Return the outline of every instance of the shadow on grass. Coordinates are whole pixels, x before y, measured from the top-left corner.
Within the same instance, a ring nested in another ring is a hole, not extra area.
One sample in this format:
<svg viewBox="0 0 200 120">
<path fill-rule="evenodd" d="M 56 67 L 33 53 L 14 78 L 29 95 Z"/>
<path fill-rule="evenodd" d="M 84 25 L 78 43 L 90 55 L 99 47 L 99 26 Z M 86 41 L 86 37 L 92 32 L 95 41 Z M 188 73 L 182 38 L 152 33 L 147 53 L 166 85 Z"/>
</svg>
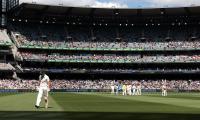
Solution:
<svg viewBox="0 0 200 120">
<path fill-rule="evenodd" d="M 122 113 L 96 112 L 16 112 L 12 111 L 14 112 L 0 112 L 0 120 L 200 120 L 200 114 L 173 114 L 155 113 Z"/>
</svg>

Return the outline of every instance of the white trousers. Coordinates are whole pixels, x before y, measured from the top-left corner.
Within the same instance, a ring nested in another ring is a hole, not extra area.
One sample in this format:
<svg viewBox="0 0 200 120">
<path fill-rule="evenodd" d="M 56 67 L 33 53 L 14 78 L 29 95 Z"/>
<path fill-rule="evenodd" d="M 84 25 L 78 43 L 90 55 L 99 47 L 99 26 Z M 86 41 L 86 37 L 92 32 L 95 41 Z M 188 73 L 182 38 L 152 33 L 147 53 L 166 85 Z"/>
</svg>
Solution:
<svg viewBox="0 0 200 120">
<path fill-rule="evenodd" d="M 162 90 L 162 96 L 167 96 L 167 90 Z"/>
<path fill-rule="evenodd" d="M 111 88 L 111 94 L 114 94 L 114 88 Z"/>
<path fill-rule="evenodd" d="M 142 94 L 141 89 L 138 89 L 138 95 L 141 95 Z"/>
<path fill-rule="evenodd" d="M 136 95 L 136 89 L 133 89 L 132 95 Z"/>
<path fill-rule="evenodd" d="M 132 95 L 132 93 L 131 89 L 126 90 L 128 91 L 128 95 Z"/>
<path fill-rule="evenodd" d="M 122 95 L 127 95 L 127 94 L 126 90 L 123 90 Z"/>
<path fill-rule="evenodd" d="M 39 88 L 38 97 L 37 95 L 36 105 L 39 106 L 40 106 L 40 103 L 43 96 L 44 96 L 44 99 L 48 99 L 48 89 L 46 88 Z"/>
<path fill-rule="evenodd" d="M 141 95 L 141 89 L 136 89 L 136 94 L 134 95 Z"/>
</svg>

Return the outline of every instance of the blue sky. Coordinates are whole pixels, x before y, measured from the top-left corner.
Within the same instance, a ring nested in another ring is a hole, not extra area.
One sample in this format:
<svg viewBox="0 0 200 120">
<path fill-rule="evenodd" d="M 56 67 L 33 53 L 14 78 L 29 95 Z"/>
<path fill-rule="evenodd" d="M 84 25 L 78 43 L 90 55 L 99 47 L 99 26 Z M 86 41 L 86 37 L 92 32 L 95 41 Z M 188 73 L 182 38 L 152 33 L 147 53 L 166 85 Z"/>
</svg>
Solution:
<svg viewBox="0 0 200 120">
<path fill-rule="evenodd" d="M 20 2 L 27 2 L 31 3 L 32 2 L 40 4 L 49 4 L 56 5 L 60 4 L 67 6 L 81 6 L 98 7 L 106 7 L 111 8 L 109 7 L 122 8 L 141 8 L 158 7 L 162 7 L 187 6 L 200 6 L 200 0 L 20 0 Z"/>
</svg>

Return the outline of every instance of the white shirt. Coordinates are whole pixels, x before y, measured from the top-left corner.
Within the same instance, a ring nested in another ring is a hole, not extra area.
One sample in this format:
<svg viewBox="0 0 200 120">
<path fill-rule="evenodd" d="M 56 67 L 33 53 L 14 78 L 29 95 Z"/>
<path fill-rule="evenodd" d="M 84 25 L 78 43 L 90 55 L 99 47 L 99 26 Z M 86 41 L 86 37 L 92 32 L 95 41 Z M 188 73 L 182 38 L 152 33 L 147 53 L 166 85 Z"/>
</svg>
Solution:
<svg viewBox="0 0 200 120">
<path fill-rule="evenodd" d="M 128 91 L 131 90 L 131 85 L 128 85 L 127 88 Z"/>
<path fill-rule="evenodd" d="M 133 84 L 132 89 L 136 89 L 136 86 L 134 85 Z"/>
<path fill-rule="evenodd" d="M 50 81 L 49 77 L 45 74 L 43 78 L 41 78 L 40 83 L 40 88 L 48 89 L 49 85 L 48 87 L 48 82 Z"/>
<path fill-rule="evenodd" d="M 136 87 L 138 88 L 136 89 L 141 89 L 141 85 L 140 85 Z"/>
</svg>

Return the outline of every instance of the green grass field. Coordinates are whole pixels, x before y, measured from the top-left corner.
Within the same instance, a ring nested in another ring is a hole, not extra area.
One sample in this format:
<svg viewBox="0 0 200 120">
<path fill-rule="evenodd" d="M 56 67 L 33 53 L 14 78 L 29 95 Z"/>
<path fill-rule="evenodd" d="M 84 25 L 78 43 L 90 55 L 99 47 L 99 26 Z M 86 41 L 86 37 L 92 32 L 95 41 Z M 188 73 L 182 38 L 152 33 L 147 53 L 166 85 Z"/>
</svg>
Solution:
<svg viewBox="0 0 200 120">
<path fill-rule="evenodd" d="M 160 96 L 160 94 L 147 94 L 140 96 L 117 96 L 104 93 L 50 93 L 50 104 L 48 109 L 46 111 L 42 102 L 40 109 L 35 109 L 34 106 L 37 93 L 21 93 L 19 94 L 0 94 L 0 120 L 35 120 L 33 119 L 42 120 L 123 120 L 127 119 L 136 120 L 194 120 L 200 120 L 200 93 L 170 93 L 169 96 L 165 97 Z"/>
</svg>

